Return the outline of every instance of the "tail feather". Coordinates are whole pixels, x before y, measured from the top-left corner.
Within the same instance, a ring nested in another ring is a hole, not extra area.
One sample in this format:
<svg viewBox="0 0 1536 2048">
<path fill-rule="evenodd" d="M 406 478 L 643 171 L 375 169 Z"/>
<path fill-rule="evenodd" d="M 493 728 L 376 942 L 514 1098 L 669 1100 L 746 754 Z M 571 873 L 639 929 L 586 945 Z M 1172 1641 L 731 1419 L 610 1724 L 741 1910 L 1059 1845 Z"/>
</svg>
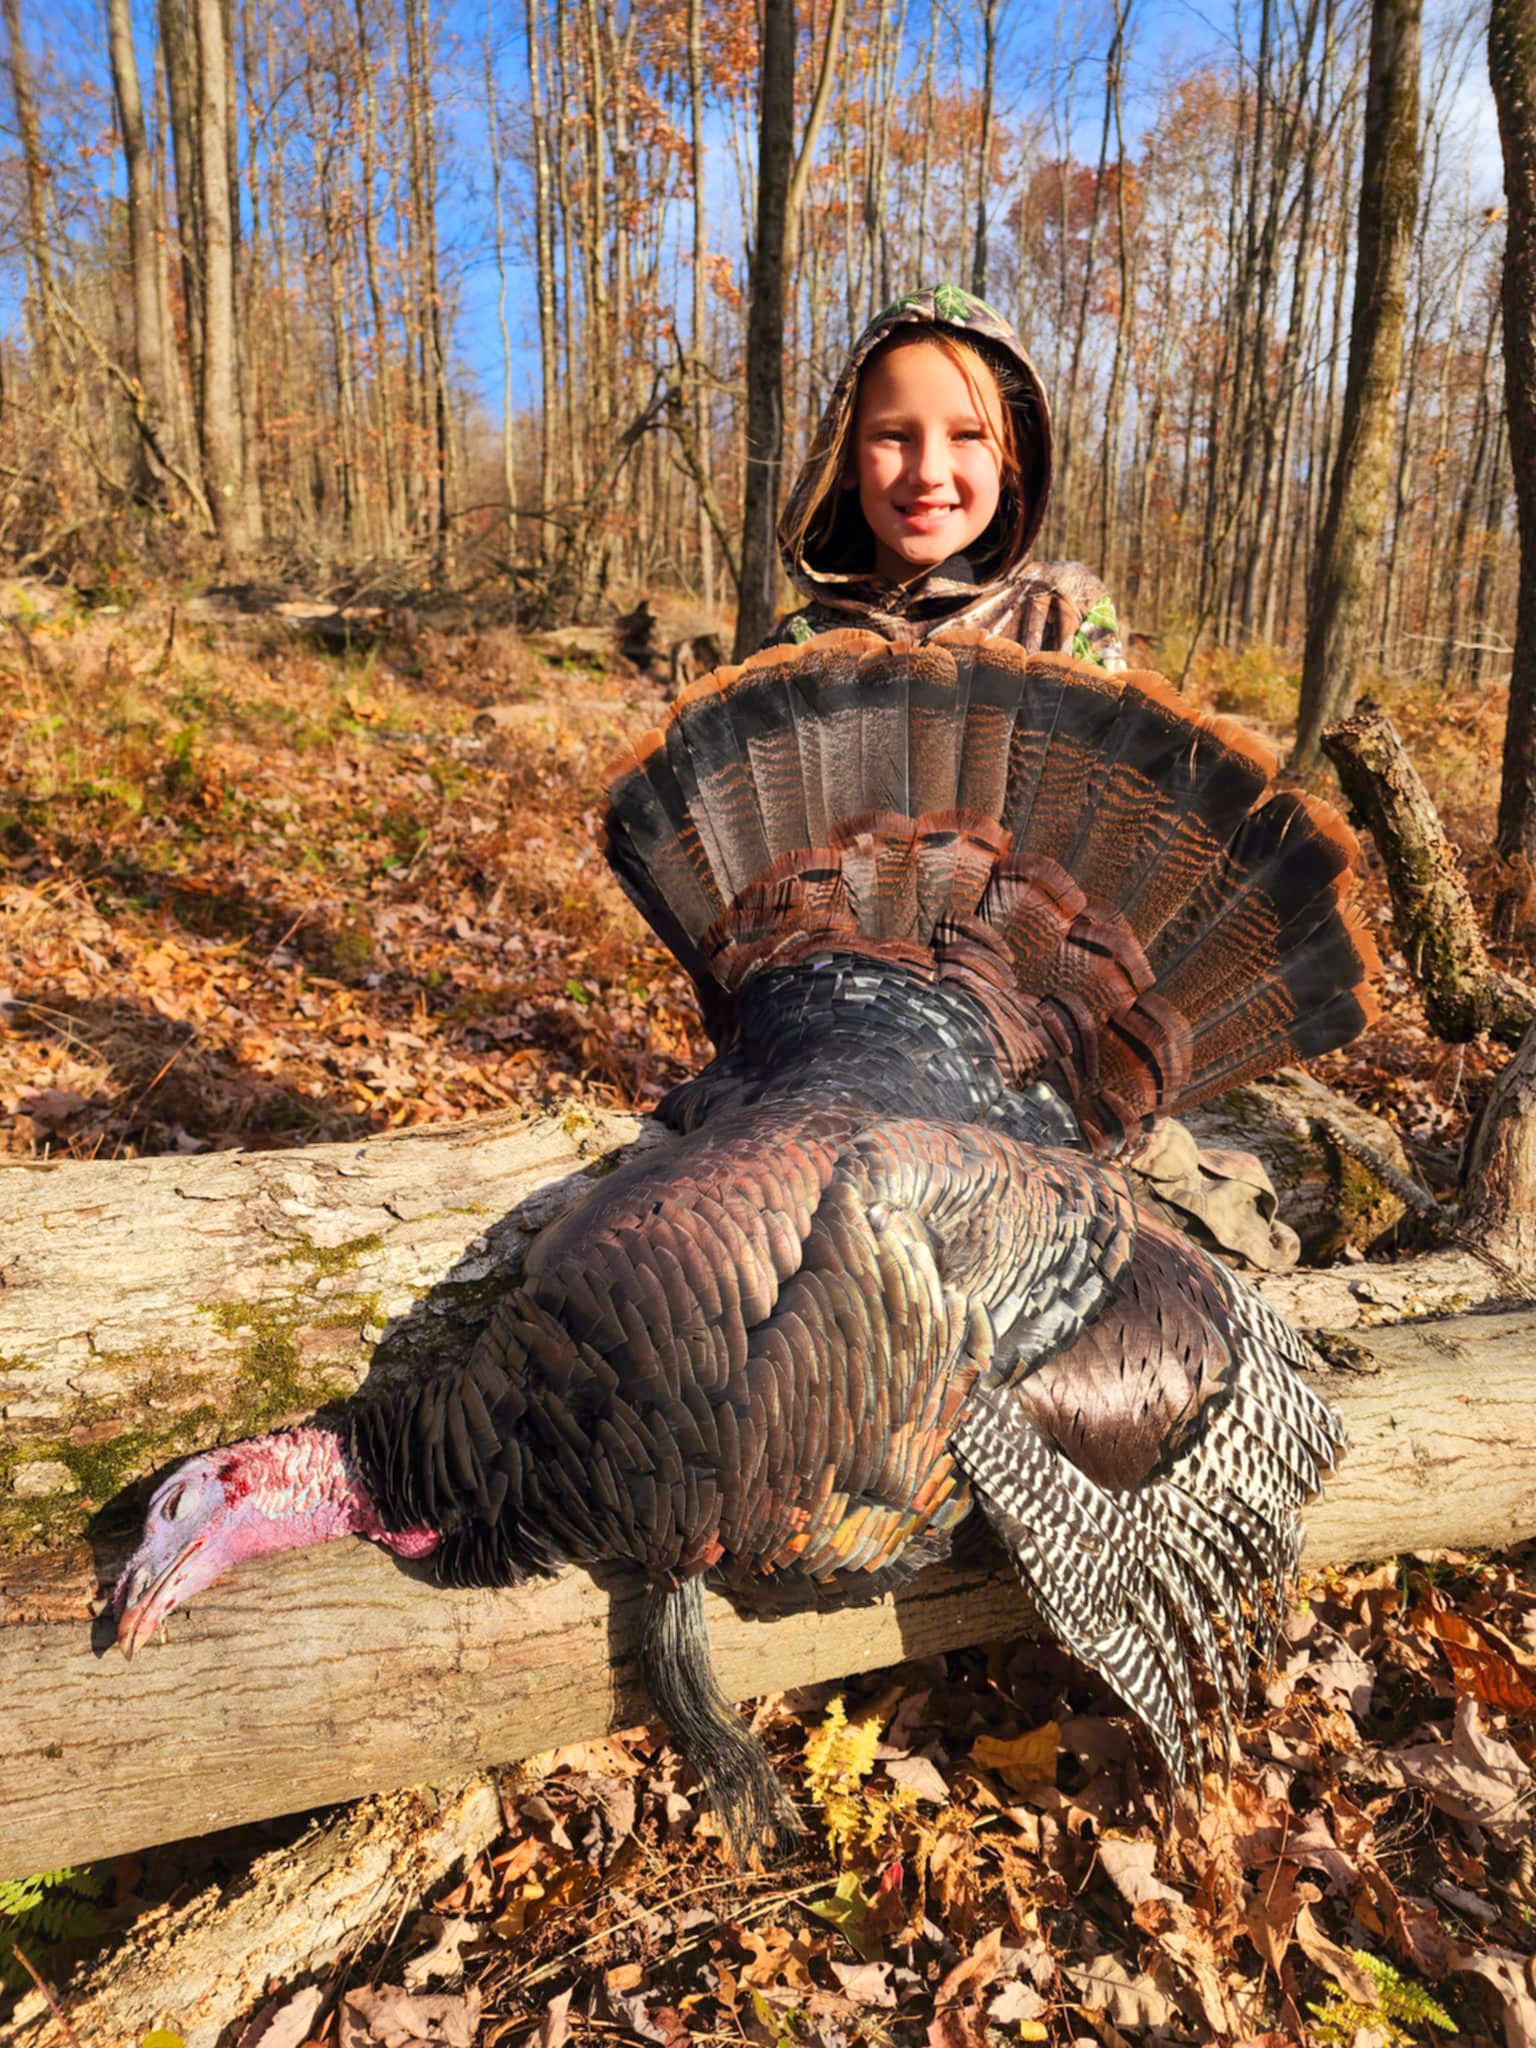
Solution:
<svg viewBox="0 0 1536 2048">
<path fill-rule="evenodd" d="M 1074 1099 L 1091 1142 L 1109 1150 L 1138 1125 L 1280 1063 L 1345 1041 L 1375 1014 L 1368 984 L 1379 962 L 1362 917 L 1349 901 L 1356 845 L 1341 817 L 1310 798 L 1272 791 L 1270 750 L 1229 721 L 1190 710 L 1158 676 L 1115 677 L 1062 656 L 1027 656 L 1014 644 L 965 633 L 909 649 L 851 630 L 755 657 L 689 687 L 663 729 L 625 752 L 611 785 L 608 848 L 620 881 L 709 997 L 715 1017 L 752 973 L 833 943 L 994 987 L 997 1024 L 1021 1082 L 1037 1074 Z M 997 967 L 976 971 L 988 947 Z"/>
</svg>

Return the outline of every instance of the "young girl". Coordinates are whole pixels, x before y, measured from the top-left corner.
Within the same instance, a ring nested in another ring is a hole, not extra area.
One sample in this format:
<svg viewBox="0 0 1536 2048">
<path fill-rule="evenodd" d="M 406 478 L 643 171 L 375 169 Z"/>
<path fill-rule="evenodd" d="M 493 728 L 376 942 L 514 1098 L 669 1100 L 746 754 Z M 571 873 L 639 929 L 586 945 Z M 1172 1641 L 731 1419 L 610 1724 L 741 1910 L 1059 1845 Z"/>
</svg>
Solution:
<svg viewBox="0 0 1536 2048">
<path fill-rule="evenodd" d="M 861 626 L 902 644 L 920 642 L 944 629 L 967 627 L 1013 638 L 1029 652 L 1065 650 L 1116 672 L 1126 668 L 1112 603 L 1102 582 L 1080 563 L 1036 561 L 1029 551 L 1043 521 L 1051 473 L 1051 433 L 1046 399 L 1037 374 L 1008 323 L 980 301 L 951 285 L 908 296 L 879 315 L 855 344 L 779 524 L 781 552 L 792 581 L 810 602 L 781 621 L 767 644 L 801 641 L 836 627 Z M 1143 1178 L 1142 1200 L 1150 1195 L 1181 1224 L 1265 1270 L 1294 1264 L 1297 1239 L 1276 1214 L 1276 1196 L 1262 1163 L 1249 1152 L 1201 1150 L 1185 1127 L 1166 1119 L 1131 1164 Z"/>
<path fill-rule="evenodd" d="M 1125 667 L 1112 604 L 1102 583 L 1080 564 L 1034 561 L 1029 552 L 1044 519 L 1051 472 L 1051 430 L 1044 388 L 1011 327 L 991 307 L 953 286 L 943 285 L 904 298 L 878 315 L 854 345 L 779 523 L 781 553 L 791 579 L 809 603 L 780 622 L 767 644 L 799 641 L 838 626 L 863 626 L 898 642 L 920 642 L 941 628 L 964 626 L 1012 637 L 1030 651 L 1066 649 L 1116 671 Z"/>
</svg>

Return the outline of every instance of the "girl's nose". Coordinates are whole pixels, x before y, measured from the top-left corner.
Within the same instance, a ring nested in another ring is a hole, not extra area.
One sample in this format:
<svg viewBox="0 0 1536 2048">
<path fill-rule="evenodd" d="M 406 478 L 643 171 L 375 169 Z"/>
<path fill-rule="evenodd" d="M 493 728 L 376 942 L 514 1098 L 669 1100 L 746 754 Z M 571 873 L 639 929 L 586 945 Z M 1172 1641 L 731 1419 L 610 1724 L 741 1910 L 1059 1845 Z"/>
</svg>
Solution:
<svg viewBox="0 0 1536 2048">
<path fill-rule="evenodd" d="M 944 459 L 944 441 L 942 436 L 924 434 L 913 438 L 910 451 L 912 481 L 919 486 L 936 485 L 943 481 L 948 473 Z"/>
</svg>

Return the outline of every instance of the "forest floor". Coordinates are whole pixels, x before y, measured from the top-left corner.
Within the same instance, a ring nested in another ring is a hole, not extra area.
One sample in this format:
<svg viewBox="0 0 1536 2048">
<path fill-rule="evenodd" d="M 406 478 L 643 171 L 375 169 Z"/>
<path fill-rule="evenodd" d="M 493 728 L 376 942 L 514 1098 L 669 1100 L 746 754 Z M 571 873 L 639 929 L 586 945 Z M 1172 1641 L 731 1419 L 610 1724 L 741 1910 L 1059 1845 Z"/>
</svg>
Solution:
<svg viewBox="0 0 1536 2048">
<path fill-rule="evenodd" d="M 1202 1813 L 1169 1831 L 1122 1714 L 1094 1681 L 1040 1643 L 994 1647 L 850 1683 L 762 1702 L 756 1717 L 813 1822 L 805 1855 L 772 1873 L 733 1875 L 674 1755 L 647 1731 L 547 1757 L 508 1786 L 506 1835 L 452 1890 L 325 1985 L 281 1992 L 258 2037 L 266 2048 L 587 2041 L 982 2044 L 1120 2040 L 1535 2043 L 1536 1556 L 1443 1557 L 1312 1579 L 1242 1723 L 1230 1778 L 1209 1777 Z M 571 1097 L 645 1109 L 706 1054 L 686 984 L 608 878 L 596 842 L 600 779 L 620 740 L 660 715 L 660 691 L 630 670 L 549 661 L 508 630 L 401 628 L 368 652 L 325 655 L 278 618 L 230 621 L 204 600 L 103 612 L 13 584 L 0 656 L 0 1154 L 93 1157 L 293 1145 Z M 1395 1122 L 1421 1165 L 1441 1179 L 1502 1055 L 1485 1045 L 1447 1047 L 1426 1032 L 1373 875 L 1366 887 L 1388 961 L 1383 1021 L 1318 1074 Z M 1486 906 L 1502 705 L 1496 694 L 1432 699 L 1401 690 L 1389 700 Z M 1204 663 L 1191 694 L 1263 727 L 1284 717 L 1288 679 L 1253 655 Z M 187 1880 L 170 1851 L 101 1871 L 98 1939 Z M 1530 931 L 1508 964 L 1531 970 Z"/>
</svg>

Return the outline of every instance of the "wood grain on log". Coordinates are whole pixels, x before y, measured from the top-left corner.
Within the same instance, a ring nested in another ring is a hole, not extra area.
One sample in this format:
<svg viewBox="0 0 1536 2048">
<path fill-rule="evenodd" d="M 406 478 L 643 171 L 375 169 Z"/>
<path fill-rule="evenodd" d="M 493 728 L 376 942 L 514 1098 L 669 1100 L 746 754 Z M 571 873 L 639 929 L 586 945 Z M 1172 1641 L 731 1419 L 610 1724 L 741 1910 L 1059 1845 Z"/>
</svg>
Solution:
<svg viewBox="0 0 1536 2048">
<path fill-rule="evenodd" d="M 639 1120 L 572 1118 L 563 1123 L 495 1120 L 289 1154 L 9 1167 L 0 1179 L 0 1483 L 11 1554 L 0 1564 L 1 1875 L 16 1875 L 394 1786 L 463 1779 L 478 1767 L 623 1724 L 643 1709 L 632 1675 L 634 1595 L 620 1587 L 612 1601 L 580 1574 L 509 1593 L 445 1594 L 360 1542 L 289 1555 L 237 1573 L 171 1620 L 167 1642 L 125 1666 L 90 1611 L 132 1537 L 132 1517 L 90 1516 L 115 1489 L 200 1443 L 298 1417 L 327 1394 L 429 1368 L 473 1339 L 499 1291 L 517 1277 L 530 1235 L 571 1202 Z M 1501 1291 L 1487 1268 L 1465 1253 L 1265 1279 L 1264 1292 L 1300 1321 L 1354 1329 L 1368 1347 L 1332 1385 L 1356 1444 L 1334 1498 L 1313 1513 L 1311 1556 L 1342 1560 L 1408 1547 L 1507 1543 L 1536 1531 L 1536 1320 L 1513 1313 L 1383 1333 L 1365 1327 L 1387 1316 L 1478 1304 Z M 931 1574 L 896 1602 L 766 1623 L 712 1604 L 723 1683 L 738 1697 L 1010 1632 L 1028 1619 L 1021 1593 L 981 1576 Z"/>
</svg>

